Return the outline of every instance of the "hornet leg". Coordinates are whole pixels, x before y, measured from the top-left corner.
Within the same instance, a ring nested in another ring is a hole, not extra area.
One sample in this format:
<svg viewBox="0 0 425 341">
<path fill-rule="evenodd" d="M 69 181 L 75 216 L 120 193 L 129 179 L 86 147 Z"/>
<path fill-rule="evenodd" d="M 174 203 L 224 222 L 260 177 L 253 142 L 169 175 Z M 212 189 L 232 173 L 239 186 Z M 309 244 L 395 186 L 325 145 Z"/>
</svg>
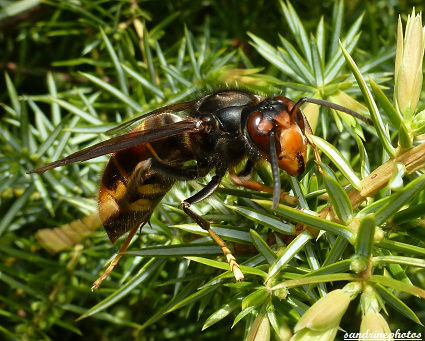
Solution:
<svg viewBox="0 0 425 341">
<path fill-rule="evenodd" d="M 240 269 L 239 265 L 237 263 L 235 258 L 226 244 L 211 228 L 209 222 L 197 214 L 193 212 L 190 208 L 191 204 L 196 203 L 206 198 L 212 194 L 220 184 L 222 177 L 217 175 L 215 175 L 207 185 L 200 191 L 191 197 L 183 201 L 182 204 L 183 211 L 189 216 L 202 228 L 207 231 L 213 240 L 220 246 L 235 277 L 236 281 L 242 281 L 244 278 L 243 274 Z"/>
<path fill-rule="evenodd" d="M 250 178 L 255 165 L 255 162 L 250 159 L 248 159 L 244 167 L 237 175 L 238 177 L 245 178 Z"/>
<path fill-rule="evenodd" d="M 109 266 L 108 267 L 104 272 L 93 284 L 91 288 L 92 292 L 93 291 L 99 288 L 100 284 L 107 278 L 114 268 L 118 263 L 123 254 L 127 249 L 131 241 L 139 227 L 137 224 L 130 232 L 128 236 L 121 247 L 120 247 L 119 251 L 113 259 Z M 142 223 L 144 224 L 139 228 L 143 228 L 141 227 L 146 223 Z"/>
<path fill-rule="evenodd" d="M 231 182 L 236 185 L 250 189 L 256 191 L 260 191 L 268 193 L 273 193 L 273 187 L 262 184 L 256 181 L 250 180 L 250 175 L 254 165 L 249 159 L 244 169 L 237 175 L 233 169 L 229 173 Z M 281 191 L 281 200 L 288 204 L 293 205 L 297 204 L 297 200 L 295 197 L 291 196 L 285 191 Z"/>
</svg>

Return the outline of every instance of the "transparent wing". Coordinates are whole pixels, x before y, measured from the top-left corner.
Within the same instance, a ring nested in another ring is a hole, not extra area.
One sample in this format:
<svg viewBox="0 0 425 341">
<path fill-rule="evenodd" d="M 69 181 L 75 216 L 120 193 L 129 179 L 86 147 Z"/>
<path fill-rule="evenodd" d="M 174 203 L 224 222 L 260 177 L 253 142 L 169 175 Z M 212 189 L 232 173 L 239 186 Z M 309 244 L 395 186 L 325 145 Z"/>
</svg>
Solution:
<svg viewBox="0 0 425 341">
<path fill-rule="evenodd" d="M 181 121 L 151 129 L 133 132 L 112 138 L 72 154 L 63 159 L 51 163 L 40 168 L 28 171 L 27 173 L 42 173 L 50 169 L 69 164 L 88 160 L 107 154 L 113 153 L 133 147 L 138 145 L 163 139 L 172 136 L 188 133 L 195 133 L 201 131 L 203 127 L 198 119 L 190 119 Z"/>
<path fill-rule="evenodd" d="M 149 117 L 155 116 L 164 113 L 168 112 L 169 113 L 173 113 L 190 109 L 197 100 L 182 102 L 166 106 L 147 113 L 141 115 L 123 123 L 105 132 L 105 134 L 110 135 L 114 135 L 120 133 L 124 130 L 126 130 L 130 127 L 137 122 L 141 121 Z"/>
</svg>

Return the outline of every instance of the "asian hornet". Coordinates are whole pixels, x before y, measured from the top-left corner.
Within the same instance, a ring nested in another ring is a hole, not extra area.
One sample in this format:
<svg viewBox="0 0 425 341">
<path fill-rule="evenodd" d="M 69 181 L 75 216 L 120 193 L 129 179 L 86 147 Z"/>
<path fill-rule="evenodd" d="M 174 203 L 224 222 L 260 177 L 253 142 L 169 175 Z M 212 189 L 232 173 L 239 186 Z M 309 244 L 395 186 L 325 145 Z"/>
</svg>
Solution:
<svg viewBox="0 0 425 341">
<path fill-rule="evenodd" d="M 367 119 L 351 110 L 323 100 L 303 98 L 296 103 L 284 96 L 264 97 L 247 91 L 237 90 L 223 90 L 193 100 L 166 106 L 140 116 L 113 129 L 112 134 L 136 125 L 131 131 L 82 150 L 62 159 L 29 172 L 42 173 L 53 168 L 91 159 L 106 154 L 112 154 L 103 174 L 98 193 L 99 216 L 112 244 L 125 233 L 130 232 L 120 251 L 124 251 L 138 228 L 148 222 L 154 209 L 176 181 L 194 180 L 214 171 L 214 175 L 204 188 L 181 203 L 183 211 L 208 233 L 221 248 L 237 281 L 243 280 L 243 275 L 235 258 L 225 243 L 210 227 L 210 223 L 191 210 L 190 206 L 207 198 L 216 190 L 227 172 L 247 159 L 246 165 L 239 175 L 244 178 L 249 175 L 257 161 L 264 159 L 271 163 L 273 179 L 273 208 L 278 205 L 281 190 L 279 168 L 293 176 L 301 174 L 305 171 L 308 136 L 311 132 L 308 122 L 299 108 L 304 102 L 311 102 L 345 112 L 363 120 Z M 94 285 L 96 289 L 102 280 L 106 278 L 121 256 L 120 252 L 105 273 Z M 184 166 L 190 161 L 195 161 L 193 166 Z M 177 116 L 178 112 L 184 112 L 186 117 Z"/>
</svg>

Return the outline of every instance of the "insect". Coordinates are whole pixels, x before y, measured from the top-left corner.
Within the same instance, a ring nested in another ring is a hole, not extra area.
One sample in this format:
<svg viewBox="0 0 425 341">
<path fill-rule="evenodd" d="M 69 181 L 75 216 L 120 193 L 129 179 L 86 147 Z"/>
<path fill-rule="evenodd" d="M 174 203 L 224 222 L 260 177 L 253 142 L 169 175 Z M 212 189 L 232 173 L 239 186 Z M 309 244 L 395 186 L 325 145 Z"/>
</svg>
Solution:
<svg viewBox="0 0 425 341">
<path fill-rule="evenodd" d="M 29 171 L 29 173 L 42 173 L 50 169 L 108 154 L 112 154 L 103 174 L 98 194 L 99 215 L 112 244 L 125 233 L 130 232 L 118 254 L 104 274 L 92 287 L 97 288 L 119 260 L 138 228 L 148 222 L 154 209 L 176 181 L 194 180 L 214 171 L 214 175 L 205 187 L 181 203 L 183 211 L 208 233 L 221 248 L 237 281 L 243 280 L 243 275 L 235 258 L 226 244 L 210 227 L 209 222 L 191 210 L 191 206 L 205 199 L 214 192 L 227 172 L 247 159 L 245 167 L 237 176 L 242 186 L 258 160 L 264 159 L 271 163 L 273 179 L 273 208 L 279 203 L 281 189 L 279 168 L 293 176 L 302 174 L 305 169 L 308 137 L 312 132 L 305 117 L 299 108 L 305 102 L 315 103 L 348 113 L 369 123 L 368 119 L 348 109 L 326 101 L 308 98 L 303 98 L 296 103 L 284 96 L 264 97 L 247 91 L 237 90 L 223 90 L 189 101 L 163 107 L 135 118 L 111 130 L 110 133 L 117 133 L 136 125 L 131 131 L 82 150 L 38 169 Z M 185 111 L 186 117 L 182 118 L 175 114 Z M 191 161 L 195 165 L 186 165 Z"/>
</svg>

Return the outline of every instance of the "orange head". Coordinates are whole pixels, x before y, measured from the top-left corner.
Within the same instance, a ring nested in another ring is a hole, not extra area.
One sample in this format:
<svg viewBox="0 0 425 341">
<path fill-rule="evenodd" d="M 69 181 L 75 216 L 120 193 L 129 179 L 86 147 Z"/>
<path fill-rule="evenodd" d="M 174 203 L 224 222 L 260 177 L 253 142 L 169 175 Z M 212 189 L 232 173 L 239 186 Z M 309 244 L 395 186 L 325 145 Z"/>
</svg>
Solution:
<svg viewBox="0 0 425 341">
<path fill-rule="evenodd" d="M 246 122 L 246 129 L 251 140 L 258 149 L 264 158 L 272 163 L 270 146 L 271 144 L 269 140 L 270 136 L 274 136 L 274 144 L 276 151 L 278 167 L 293 176 L 298 175 L 303 173 L 305 168 L 307 143 L 304 132 L 304 119 L 302 114 L 298 108 L 293 114 L 291 111 L 295 103 L 282 95 L 271 99 L 267 99 L 260 103 L 248 116 Z"/>
</svg>

